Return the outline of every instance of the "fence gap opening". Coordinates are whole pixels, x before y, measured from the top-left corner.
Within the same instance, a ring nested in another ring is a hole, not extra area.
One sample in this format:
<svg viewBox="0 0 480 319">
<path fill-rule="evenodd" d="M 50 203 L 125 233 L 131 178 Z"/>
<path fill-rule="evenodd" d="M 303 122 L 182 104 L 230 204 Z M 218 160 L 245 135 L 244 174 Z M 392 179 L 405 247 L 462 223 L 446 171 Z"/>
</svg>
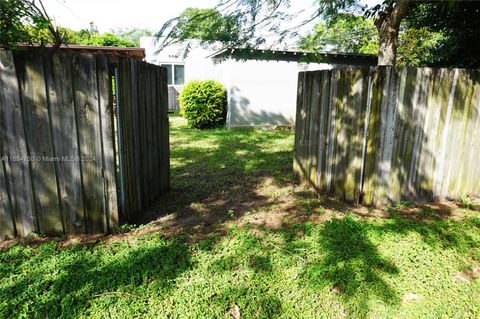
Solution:
<svg viewBox="0 0 480 319">
<path fill-rule="evenodd" d="M 122 170 L 122 159 L 121 155 L 122 151 L 121 138 L 121 130 L 119 112 L 120 112 L 119 99 L 119 92 L 118 69 L 115 65 L 113 68 L 112 79 L 113 108 L 113 112 L 114 120 L 113 118 L 114 134 L 115 156 L 116 171 L 116 175 L 117 193 L 119 199 L 118 203 L 120 215 L 123 219 L 125 216 L 124 205 L 125 201 L 124 182 L 123 180 L 124 178 Z"/>
</svg>

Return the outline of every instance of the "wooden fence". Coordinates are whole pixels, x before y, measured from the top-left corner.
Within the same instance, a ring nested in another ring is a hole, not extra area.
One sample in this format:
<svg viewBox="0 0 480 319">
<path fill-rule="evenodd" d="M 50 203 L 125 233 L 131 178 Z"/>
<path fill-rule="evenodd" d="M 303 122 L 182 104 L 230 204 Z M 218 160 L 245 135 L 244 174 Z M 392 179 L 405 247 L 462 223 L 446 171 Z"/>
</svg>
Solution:
<svg viewBox="0 0 480 319">
<path fill-rule="evenodd" d="M 414 200 L 425 200 L 455 198 L 468 193 L 480 194 L 480 137 L 480 70 L 383 67 L 374 68 L 334 70 L 299 73 L 294 160 L 294 174 L 301 181 L 307 181 L 316 188 L 348 201 L 367 204 L 380 205 L 405 199 Z"/>
<path fill-rule="evenodd" d="M 47 234 L 108 232 L 119 224 L 119 206 L 127 210 L 119 204 L 123 195 L 117 191 L 117 179 L 122 180 L 125 185 L 129 185 L 134 176 L 117 173 L 112 86 L 113 66 L 104 55 L 80 54 L 46 51 L 31 51 L 15 54 L 0 50 L 0 149 L 1 155 L 0 180 L 0 239 L 25 236 L 33 232 Z M 156 178 L 163 181 L 162 190 L 168 188 L 168 151 L 164 150 L 168 142 L 168 126 L 165 122 L 166 114 L 166 84 L 158 80 L 139 83 L 147 80 L 136 78 L 119 91 L 124 98 L 134 98 L 130 94 L 131 87 L 140 87 L 144 92 L 151 91 L 156 100 L 148 104 L 149 112 L 154 112 L 161 121 L 161 125 L 148 124 L 148 128 L 156 132 L 154 148 L 158 146 L 158 138 L 162 138 L 162 169 L 148 172 L 161 174 Z M 134 148 L 122 153 L 120 163 L 130 156 L 144 156 L 135 152 L 150 151 L 151 146 L 142 149 Z M 165 74 L 160 67 L 143 64 L 143 68 L 159 79 Z M 131 132 L 120 126 L 119 130 L 124 132 L 118 144 L 128 144 Z M 128 104 L 119 104 L 119 113 L 123 116 L 128 110 Z M 129 60 L 122 61 L 120 69 L 124 78 L 129 76 L 123 67 Z M 161 154 L 152 152 L 152 162 Z M 160 193 L 155 187 L 154 197 Z M 120 125 L 129 125 L 127 120 Z M 137 103 L 134 107 L 141 108 Z"/>
<path fill-rule="evenodd" d="M 162 194 L 170 188 L 169 165 L 169 138 L 167 113 L 168 109 L 167 76 L 166 69 L 140 61 L 125 59 L 118 63 L 118 85 L 119 89 L 118 102 L 120 110 L 120 136 L 121 154 L 120 159 L 122 172 L 124 177 L 121 182 L 124 196 L 122 206 L 127 218 L 134 221 L 138 214 L 152 204 Z"/>
</svg>

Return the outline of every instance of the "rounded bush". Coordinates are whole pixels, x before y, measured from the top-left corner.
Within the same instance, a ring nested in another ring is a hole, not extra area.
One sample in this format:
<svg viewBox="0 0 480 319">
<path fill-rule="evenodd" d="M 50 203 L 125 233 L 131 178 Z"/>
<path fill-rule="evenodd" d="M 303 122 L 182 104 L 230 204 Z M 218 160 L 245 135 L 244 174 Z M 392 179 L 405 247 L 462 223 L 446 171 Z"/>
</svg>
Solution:
<svg viewBox="0 0 480 319">
<path fill-rule="evenodd" d="M 179 97 L 181 114 L 187 119 L 189 127 L 202 129 L 218 127 L 224 125 L 226 118 L 226 92 L 222 84 L 213 80 L 208 80 L 204 81 L 189 81 L 184 87 Z"/>
</svg>

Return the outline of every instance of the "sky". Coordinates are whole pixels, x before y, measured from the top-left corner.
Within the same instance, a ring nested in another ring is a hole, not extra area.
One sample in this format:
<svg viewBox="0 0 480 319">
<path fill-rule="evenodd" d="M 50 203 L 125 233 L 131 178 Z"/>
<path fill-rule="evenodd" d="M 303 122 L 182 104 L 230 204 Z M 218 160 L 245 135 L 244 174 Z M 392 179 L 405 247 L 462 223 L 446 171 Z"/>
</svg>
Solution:
<svg viewBox="0 0 480 319">
<path fill-rule="evenodd" d="M 48 13 L 56 24 L 76 30 L 84 28 L 88 28 L 90 22 L 94 21 L 100 32 L 107 32 L 113 29 L 120 28 L 146 28 L 152 31 L 158 31 L 164 22 L 179 15 L 185 8 L 192 7 L 203 8 L 214 7 L 218 2 L 218 0 L 42 0 Z M 297 13 L 297 19 L 300 22 L 307 18 L 311 11 L 316 0 L 291 0 L 291 11 Z M 376 4 L 380 0 L 361 0 L 369 5 Z"/>
</svg>

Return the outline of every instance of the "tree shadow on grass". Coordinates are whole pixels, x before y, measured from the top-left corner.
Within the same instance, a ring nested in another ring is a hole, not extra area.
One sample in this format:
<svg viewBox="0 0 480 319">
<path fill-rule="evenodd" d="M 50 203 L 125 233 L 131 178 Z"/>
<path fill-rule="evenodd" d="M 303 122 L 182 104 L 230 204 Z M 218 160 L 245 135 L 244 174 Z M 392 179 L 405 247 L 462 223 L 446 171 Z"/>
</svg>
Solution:
<svg viewBox="0 0 480 319">
<path fill-rule="evenodd" d="M 328 220 L 332 218 L 343 218 L 350 215 L 360 218 L 364 221 L 373 221 L 369 226 L 369 230 L 378 234 L 385 234 L 390 233 L 404 235 L 415 233 L 419 235 L 425 243 L 434 248 L 445 248 L 466 249 L 480 244 L 477 239 L 471 236 L 471 228 L 480 227 L 480 219 L 479 210 L 471 209 L 466 209 L 454 202 L 396 202 L 391 206 L 376 208 L 354 205 L 320 195 L 316 197 L 311 195 L 314 194 L 314 190 L 295 192 L 298 202 L 314 213 L 320 210 L 323 212 L 328 211 L 334 214 L 322 214 L 323 220 Z"/>
<path fill-rule="evenodd" d="M 385 280 L 383 276 L 396 276 L 400 271 L 393 262 L 382 256 L 375 245 L 367 236 L 367 224 L 357 221 L 352 216 L 347 216 L 343 219 L 334 219 L 327 221 L 319 228 L 308 223 L 291 225 L 285 225 L 280 231 L 284 239 L 284 250 L 305 259 L 303 269 L 299 280 L 302 284 L 316 291 L 323 291 L 327 288 L 342 299 L 346 311 L 351 318 L 368 318 L 370 303 L 373 299 L 378 299 L 388 304 L 397 304 L 400 298 L 394 288 Z M 314 254 L 313 260 L 308 256 L 302 256 L 302 251 L 307 251 Z M 301 240 L 304 236 L 314 237 L 313 242 Z"/>
<path fill-rule="evenodd" d="M 304 272 L 304 282 L 312 288 L 326 286 L 331 287 L 332 292 L 340 295 L 350 316 L 358 318 L 366 318 L 369 312 L 369 302 L 376 297 L 387 304 L 396 304 L 399 300 L 397 293 L 383 278 L 384 275 L 395 275 L 399 273 L 398 268 L 390 261 L 381 255 L 376 247 L 368 238 L 364 224 L 357 222 L 350 216 L 341 221 L 336 219 L 326 222 L 319 234 L 317 243 L 323 252 L 321 259 L 315 263 L 306 265 Z"/>
<path fill-rule="evenodd" d="M 341 299 L 349 318 L 365 318 L 371 315 L 372 302 L 378 301 L 394 307 L 401 304 L 404 296 L 392 285 L 392 281 L 406 265 L 399 266 L 380 252 L 377 244 L 370 240 L 371 236 L 382 238 L 399 235 L 404 239 L 411 234 L 418 235 L 419 239 L 434 250 L 441 251 L 445 249 L 456 251 L 456 255 L 461 256 L 461 263 L 468 273 L 472 273 L 471 267 L 478 265 L 478 250 L 480 246 L 480 237 L 476 235 L 480 226 L 480 219 L 478 215 L 468 216 L 461 220 L 453 220 L 445 211 L 423 208 L 416 211 L 415 216 L 400 209 L 388 209 L 387 216 L 368 222 L 364 215 L 347 212 L 338 215 L 339 219 L 333 218 L 318 226 L 308 223 L 290 225 L 286 223 L 280 231 L 284 239 L 283 249 L 306 260 L 300 280 L 303 284 L 317 291 L 321 291 L 327 288 Z M 301 251 L 309 251 L 311 255 L 315 249 L 318 253 L 313 260 L 303 255 Z M 314 237 L 313 242 L 302 240 L 303 237 Z M 337 205 L 330 206 L 324 203 L 326 209 L 338 208 Z"/>
<path fill-rule="evenodd" d="M 372 226 L 372 230 L 379 234 L 388 233 L 395 233 L 405 235 L 411 233 L 415 233 L 421 236 L 422 240 L 431 247 L 443 249 L 448 248 L 452 248 L 458 251 L 467 252 L 473 247 L 480 247 L 480 242 L 470 234 L 476 233 L 471 229 L 480 229 L 480 217 L 465 217 L 461 220 L 455 220 L 451 218 L 450 214 L 444 211 L 428 208 L 423 208 L 413 213 L 407 214 L 400 209 L 388 208 L 389 217 L 386 222 L 378 225 Z"/>
<path fill-rule="evenodd" d="M 91 315 L 90 310 L 93 300 L 98 305 L 98 299 L 105 299 L 99 303 L 110 304 L 109 298 L 126 299 L 132 308 L 124 311 L 141 312 L 148 300 L 143 300 L 140 293 L 136 294 L 137 290 L 147 289 L 155 293 L 158 298 L 165 298 L 174 287 L 174 279 L 193 267 L 189 247 L 182 239 L 176 238 L 171 240 L 155 242 L 134 247 L 125 242 L 113 244 L 103 249 L 96 245 L 59 251 L 53 243 L 44 244 L 28 255 L 20 249 L 12 249 L 9 253 L 2 256 L 2 262 L 9 262 L 8 269 L 2 269 L 2 280 L 11 280 L 10 284 L 2 285 L 0 296 L 3 301 L 0 314 L 2 318 L 20 317 L 41 318 L 76 318 Z M 27 275 L 21 272 L 27 269 L 31 272 Z M 38 263 L 38 268 L 34 267 Z"/>
<path fill-rule="evenodd" d="M 245 316 L 268 318 L 280 317 L 291 311 L 291 304 L 284 295 L 275 295 L 279 288 L 275 280 L 285 280 L 284 267 L 299 267 L 298 277 L 292 277 L 291 290 L 308 288 L 306 295 L 333 294 L 319 299 L 340 303 L 348 318 L 365 318 L 371 316 L 374 309 L 373 303 L 380 302 L 391 308 L 399 304 L 401 297 L 392 282 L 402 269 L 382 254 L 371 236 L 392 234 L 425 233 L 424 239 L 438 249 L 448 247 L 467 249 L 476 243 L 467 230 L 461 231 L 462 225 L 471 229 L 480 227 L 480 222 L 474 219 L 462 224 L 439 219 L 409 220 L 400 215 L 393 215 L 381 223 L 373 223 L 347 215 L 340 219 L 331 219 L 319 225 L 313 223 L 287 224 L 276 232 L 266 228 L 233 227 L 226 235 L 218 235 L 203 239 L 194 245 L 186 238 L 176 235 L 166 240 L 145 240 L 138 238 L 130 242 L 115 242 L 105 246 L 101 244 L 58 250 L 52 242 L 30 250 L 14 248 L 0 255 L 0 317 L 54 317 L 75 318 L 107 313 L 109 306 L 118 311 L 147 316 L 152 316 L 149 301 L 172 297 L 176 291 L 176 279 L 189 272 L 195 272 L 198 266 L 192 253 L 198 250 L 211 252 L 207 273 L 216 278 L 211 293 L 202 304 L 213 305 L 212 311 L 221 316 L 237 303 Z M 225 288 L 219 281 L 233 272 L 245 280 L 233 280 Z M 173 299 L 180 302 L 178 293 Z"/>
</svg>

